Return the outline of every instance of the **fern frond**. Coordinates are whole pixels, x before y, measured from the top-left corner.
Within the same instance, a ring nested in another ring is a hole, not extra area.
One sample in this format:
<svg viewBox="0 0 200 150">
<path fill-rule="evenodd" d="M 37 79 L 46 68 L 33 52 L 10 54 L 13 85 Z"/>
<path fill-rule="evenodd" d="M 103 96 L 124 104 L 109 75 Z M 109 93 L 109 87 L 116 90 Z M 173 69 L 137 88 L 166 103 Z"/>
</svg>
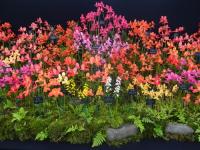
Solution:
<svg viewBox="0 0 200 150">
<path fill-rule="evenodd" d="M 96 147 L 102 145 L 106 140 L 106 135 L 104 134 L 100 131 L 100 133 L 99 131 L 93 139 L 93 142 L 92 147 Z"/>
</svg>

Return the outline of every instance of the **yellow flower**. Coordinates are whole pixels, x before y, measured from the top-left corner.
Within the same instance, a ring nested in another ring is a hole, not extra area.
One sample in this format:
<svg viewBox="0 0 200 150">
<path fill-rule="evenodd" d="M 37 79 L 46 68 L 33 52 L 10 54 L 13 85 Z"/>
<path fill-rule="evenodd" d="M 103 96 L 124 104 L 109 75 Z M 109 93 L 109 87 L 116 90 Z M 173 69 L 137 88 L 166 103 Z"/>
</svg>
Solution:
<svg viewBox="0 0 200 150">
<path fill-rule="evenodd" d="M 104 95 L 102 86 L 99 86 L 96 92 L 96 96 L 103 96 Z"/>
<path fill-rule="evenodd" d="M 135 87 L 131 84 L 129 84 L 127 88 L 127 91 L 134 88 Z"/>
<path fill-rule="evenodd" d="M 16 52 L 12 52 L 10 56 L 5 58 L 3 61 L 4 63 L 10 65 L 10 64 L 14 64 L 18 61 L 20 61 L 20 54 L 18 50 L 14 51 Z"/>
<path fill-rule="evenodd" d="M 176 85 L 174 85 L 172 89 L 172 92 L 175 93 L 178 91 L 179 87 Z"/>
</svg>

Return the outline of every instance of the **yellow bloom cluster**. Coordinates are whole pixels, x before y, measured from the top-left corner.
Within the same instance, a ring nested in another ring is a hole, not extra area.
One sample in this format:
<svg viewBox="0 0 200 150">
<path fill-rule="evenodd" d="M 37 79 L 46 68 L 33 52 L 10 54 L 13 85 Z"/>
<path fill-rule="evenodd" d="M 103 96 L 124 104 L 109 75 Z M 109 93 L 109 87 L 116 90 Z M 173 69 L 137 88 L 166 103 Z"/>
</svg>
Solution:
<svg viewBox="0 0 200 150">
<path fill-rule="evenodd" d="M 59 74 L 58 77 L 58 81 L 64 85 L 68 93 L 70 93 L 72 96 L 76 96 L 80 99 L 86 98 L 86 97 L 91 95 L 91 91 L 88 85 L 88 84 L 85 83 L 82 90 L 77 88 L 74 79 L 68 79 L 68 78 L 65 73 L 61 73 L 63 74 Z"/>
<path fill-rule="evenodd" d="M 64 85 L 66 89 L 71 95 L 75 96 L 76 94 L 77 89 L 76 91 L 76 85 L 74 79 L 70 79 L 66 81 L 64 81 Z"/>
<path fill-rule="evenodd" d="M 140 84 L 140 87 L 142 91 L 142 94 L 146 95 L 144 96 L 149 96 L 151 98 L 158 100 L 164 97 L 165 95 L 165 97 L 169 97 L 173 96 L 173 92 L 177 91 L 177 86 L 175 86 L 172 88 L 172 92 L 169 90 L 165 84 L 156 86 L 156 89 L 154 90 L 153 91 L 148 83 L 145 84 Z"/>
<path fill-rule="evenodd" d="M 76 87 L 76 85 L 74 79 L 68 79 L 68 78 L 64 72 L 63 73 L 58 75 L 58 81 L 64 85 L 68 93 L 69 93 L 74 96 L 76 95 L 76 90 L 77 92 Z"/>
<path fill-rule="evenodd" d="M 83 87 L 83 88 L 82 92 L 80 89 L 78 92 L 78 98 L 82 99 L 87 97 L 89 92 L 89 88 L 88 84 L 85 83 Z"/>
<path fill-rule="evenodd" d="M 130 83 L 127 88 L 127 91 L 133 89 L 134 87 L 134 85 Z"/>
<path fill-rule="evenodd" d="M 12 52 L 10 56 L 5 58 L 3 61 L 4 63 L 8 65 L 13 64 L 14 64 L 18 61 L 20 61 L 20 54 L 18 50 L 15 50 L 15 52 Z"/>
<path fill-rule="evenodd" d="M 99 86 L 96 92 L 96 96 L 103 96 L 104 95 L 102 86 Z"/>
</svg>

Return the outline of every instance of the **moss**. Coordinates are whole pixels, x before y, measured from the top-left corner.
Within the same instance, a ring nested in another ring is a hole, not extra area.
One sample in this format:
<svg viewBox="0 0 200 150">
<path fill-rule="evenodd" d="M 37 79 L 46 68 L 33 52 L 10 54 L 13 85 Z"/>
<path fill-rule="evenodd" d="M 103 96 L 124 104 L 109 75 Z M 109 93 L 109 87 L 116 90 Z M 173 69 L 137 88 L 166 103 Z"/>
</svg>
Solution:
<svg viewBox="0 0 200 150">
<path fill-rule="evenodd" d="M 13 124 L 11 122 L 11 116 L 9 115 L 4 115 L 6 116 L 1 115 L 0 118 L 0 126 L 1 124 L 0 131 L 0 139 L 1 141 L 5 140 L 9 140 L 7 139 L 11 140 L 15 139 L 16 136 L 14 128 L 13 129 Z"/>
<path fill-rule="evenodd" d="M 55 119 L 57 120 L 51 122 L 48 127 L 48 135 L 50 140 L 54 142 L 57 142 L 62 140 L 63 136 L 64 133 L 68 123 L 66 120 L 59 119 Z"/>
<path fill-rule="evenodd" d="M 31 119 L 29 125 L 30 123 L 30 128 L 31 132 L 30 135 L 31 133 L 34 138 L 39 132 L 43 131 L 47 128 L 50 123 L 51 119 L 47 118 L 46 119 L 42 118 L 33 118 Z"/>
</svg>

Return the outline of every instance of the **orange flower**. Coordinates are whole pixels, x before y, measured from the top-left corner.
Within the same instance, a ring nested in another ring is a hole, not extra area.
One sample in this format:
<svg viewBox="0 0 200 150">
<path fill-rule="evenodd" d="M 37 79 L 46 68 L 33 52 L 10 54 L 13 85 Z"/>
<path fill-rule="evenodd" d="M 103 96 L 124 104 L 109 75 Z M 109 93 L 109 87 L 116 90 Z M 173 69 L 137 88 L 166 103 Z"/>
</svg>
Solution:
<svg viewBox="0 0 200 150">
<path fill-rule="evenodd" d="M 184 96 L 183 99 L 186 104 L 188 104 L 191 100 L 191 95 L 190 94 L 186 94 L 185 98 Z"/>
<path fill-rule="evenodd" d="M 65 60 L 64 64 L 70 66 L 75 66 L 76 64 L 76 60 L 71 58 L 72 57 L 66 57 Z"/>
<path fill-rule="evenodd" d="M 53 88 L 49 94 L 47 95 L 50 97 L 54 97 L 52 96 L 56 97 L 63 96 L 63 93 L 62 93 L 60 88 Z"/>
<path fill-rule="evenodd" d="M 94 64 L 99 67 L 100 65 L 101 67 L 101 57 L 97 55 L 95 57 L 91 57 L 90 60 L 90 64 Z"/>
<path fill-rule="evenodd" d="M 41 45 L 47 42 L 47 41 L 49 37 L 45 32 L 44 34 L 40 34 L 40 35 L 37 39 L 38 44 Z"/>
<path fill-rule="evenodd" d="M 197 88 L 193 88 L 192 86 L 192 91 L 193 93 L 197 93 L 200 92 L 200 82 L 198 83 L 196 83 L 195 87 Z"/>
<path fill-rule="evenodd" d="M 87 96 L 94 96 L 92 89 L 90 89 L 87 94 Z"/>
<path fill-rule="evenodd" d="M 55 86 L 61 85 L 60 84 L 57 79 L 58 78 L 52 78 L 54 79 L 50 79 L 48 85 L 48 87 Z"/>
<path fill-rule="evenodd" d="M 195 101 L 195 104 L 200 104 L 200 94 Z"/>
</svg>

